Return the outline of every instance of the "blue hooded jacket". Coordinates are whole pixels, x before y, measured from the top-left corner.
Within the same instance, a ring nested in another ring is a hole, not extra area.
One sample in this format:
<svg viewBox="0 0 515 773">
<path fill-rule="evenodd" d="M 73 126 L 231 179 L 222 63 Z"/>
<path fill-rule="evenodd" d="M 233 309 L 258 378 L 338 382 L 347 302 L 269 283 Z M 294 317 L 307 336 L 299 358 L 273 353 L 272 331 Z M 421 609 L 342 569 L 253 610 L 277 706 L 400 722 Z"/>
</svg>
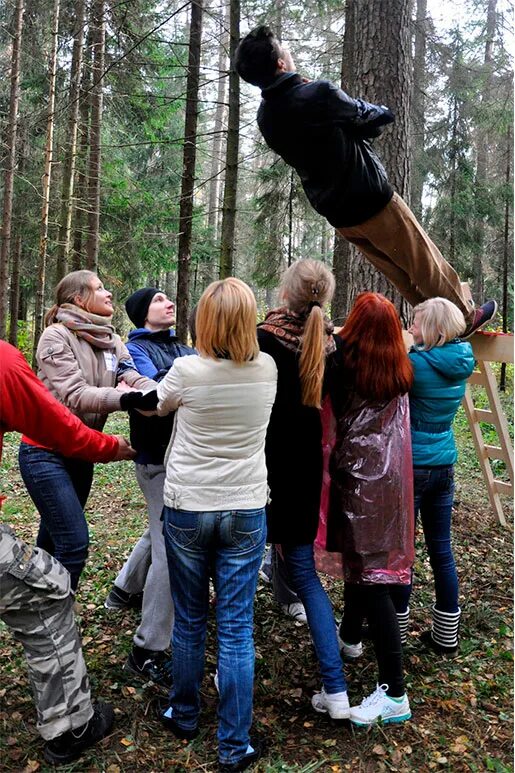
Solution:
<svg viewBox="0 0 515 773">
<path fill-rule="evenodd" d="M 414 467 L 434 467 L 454 464 L 458 458 L 452 428 L 452 423 L 465 392 L 466 382 L 474 369 L 475 361 L 471 345 L 458 339 L 454 339 L 440 347 L 435 347 L 428 351 L 422 351 L 413 346 L 409 354 L 414 373 L 414 382 L 410 394 L 411 431 L 412 441 L 413 461 Z"/>
</svg>

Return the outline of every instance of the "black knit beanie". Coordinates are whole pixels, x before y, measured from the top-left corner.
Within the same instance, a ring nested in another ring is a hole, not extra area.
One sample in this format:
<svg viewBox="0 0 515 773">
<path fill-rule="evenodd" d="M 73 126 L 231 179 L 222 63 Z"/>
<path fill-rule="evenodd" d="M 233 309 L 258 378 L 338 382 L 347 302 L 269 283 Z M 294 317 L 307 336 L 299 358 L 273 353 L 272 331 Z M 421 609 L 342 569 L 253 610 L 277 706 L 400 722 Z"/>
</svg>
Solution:
<svg viewBox="0 0 515 773">
<path fill-rule="evenodd" d="M 147 315 L 148 309 L 153 298 L 160 290 L 153 288 L 142 288 L 131 295 L 127 300 L 125 304 L 126 311 L 129 318 L 136 328 L 140 328 L 144 327 L 145 322 Z"/>
</svg>

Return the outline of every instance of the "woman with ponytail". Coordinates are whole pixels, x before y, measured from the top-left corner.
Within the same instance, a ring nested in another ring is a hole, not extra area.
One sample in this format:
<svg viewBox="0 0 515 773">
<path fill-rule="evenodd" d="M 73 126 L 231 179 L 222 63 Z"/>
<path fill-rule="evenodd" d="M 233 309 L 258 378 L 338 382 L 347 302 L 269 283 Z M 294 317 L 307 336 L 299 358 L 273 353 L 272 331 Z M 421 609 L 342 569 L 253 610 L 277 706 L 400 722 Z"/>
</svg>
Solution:
<svg viewBox="0 0 515 773">
<path fill-rule="evenodd" d="M 151 401 L 135 389 L 155 389 L 156 383 L 136 372 L 130 355 L 111 323 L 113 309 L 112 294 L 106 290 L 96 274 L 90 271 L 80 270 L 67 274 L 56 287 L 56 302 L 45 317 L 45 327 L 37 347 L 38 376 L 54 396 L 91 428 L 101 431 L 109 413 L 131 407 L 152 408 Z M 72 590 L 76 588 L 88 554 L 89 538 L 84 509 L 92 484 L 93 464 L 64 456 L 52 448 L 44 447 L 23 435 L 19 456 L 21 474 L 41 518 L 36 546 L 44 549 L 60 561 L 70 572 Z M 125 381 L 127 392 L 115 388 L 119 380 Z"/>
<path fill-rule="evenodd" d="M 278 369 L 277 395 L 268 428 L 265 448 L 271 501 L 267 506 L 267 539 L 276 545 L 284 559 L 293 588 L 304 605 L 321 672 L 323 688 L 311 698 L 314 709 L 337 719 L 349 717 L 349 705 L 331 604 L 316 573 L 313 544 L 317 533 L 323 468 L 322 449 L 322 431 L 320 413 L 325 368 L 328 357 L 332 357 L 336 347 L 332 324 L 324 316 L 324 306 L 331 301 L 334 290 L 334 277 L 322 262 L 314 260 L 298 260 L 284 273 L 279 295 L 285 305 L 270 312 L 258 328 L 259 347 L 274 358 Z"/>
</svg>

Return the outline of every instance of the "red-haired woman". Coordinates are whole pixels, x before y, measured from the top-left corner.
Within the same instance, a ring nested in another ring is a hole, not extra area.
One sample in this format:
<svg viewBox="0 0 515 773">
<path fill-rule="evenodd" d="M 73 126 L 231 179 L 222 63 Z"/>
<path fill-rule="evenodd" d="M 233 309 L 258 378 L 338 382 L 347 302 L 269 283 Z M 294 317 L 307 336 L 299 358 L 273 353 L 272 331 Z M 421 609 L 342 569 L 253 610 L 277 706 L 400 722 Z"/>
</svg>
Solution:
<svg viewBox="0 0 515 773">
<path fill-rule="evenodd" d="M 368 292 L 359 295 L 340 335 L 344 344 L 338 351 L 328 376 L 329 392 L 337 424 L 336 439 L 330 462 L 331 485 L 328 519 L 327 548 L 342 554 L 345 608 L 339 635 L 347 650 L 361 641 L 361 624 L 365 616 L 368 620 L 378 662 L 379 678 L 375 691 L 358 706 L 351 707 L 350 719 L 357 725 L 369 725 L 381 719 L 384 723 L 401 722 L 411 717 L 409 703 L 404 687 L 400 631 L 391 593 L 393 587 L 410 583 L 414 553 L 413 484 L 408 392 L 412 383 L 412 369 L 404 346 L 400 321 L 393 304 L 380 294 Z"/>
</svg>

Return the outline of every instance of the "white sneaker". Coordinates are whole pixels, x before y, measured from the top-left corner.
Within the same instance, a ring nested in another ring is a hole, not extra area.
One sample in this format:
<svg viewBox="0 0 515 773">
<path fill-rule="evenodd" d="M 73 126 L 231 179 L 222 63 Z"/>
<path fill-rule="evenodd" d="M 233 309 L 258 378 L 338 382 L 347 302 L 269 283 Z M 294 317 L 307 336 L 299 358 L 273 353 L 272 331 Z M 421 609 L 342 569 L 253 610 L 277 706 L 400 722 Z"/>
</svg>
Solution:
<svg viewBox="0 0 515 773">
<path fill-rule="evenodd" d="M 213 678 L 214 684 L 218 694 L 220 694 L 218 670 L 216 670 Z"/>
<path fill-rule="evenodd" d="M 350 660 L 358 658 L 363 654 L 363 646 L 361 641 L 356 644 L 349 644 L 343 641 L 340 636 L 339 631 L 337 634 L 338 643 L 340 651 L 346 659 Z"/>
<path fill-rule="evenodd" d="M 391 698 L 385 693 L 388 689 L 388 684 L 377 685 L 375 692 L 367 697 L 365 697 L 359 706 L 350 707 L 350 718 L 352 723 L 361 726 L 367 726 L 380 721 L 385 724 L 390 723 L 400 723 L 410 719 L 412 715 L 410 709 L 409 701 L 406 694 L 400 699 Z"/>
<path fill-rule="evenodd" d="M 345 719 L 350 717 L 350 706 L 347 691 L 340 692 L 333 694 L 327 694 L 323 687 L 321 692 L 314 694 L 311 701 L 314 709 L 320 713 L 328 713 L 332 719 Z"/>
<path fill-rule="evenodd" d="M 280 605 L 283 611 L 294 619 L 295 621 L 303 623 L 307 623 L 307 618 L 304 606 L 301 602 L 295 602 L 290 604 L 282 604 Z"/>
</svg>

